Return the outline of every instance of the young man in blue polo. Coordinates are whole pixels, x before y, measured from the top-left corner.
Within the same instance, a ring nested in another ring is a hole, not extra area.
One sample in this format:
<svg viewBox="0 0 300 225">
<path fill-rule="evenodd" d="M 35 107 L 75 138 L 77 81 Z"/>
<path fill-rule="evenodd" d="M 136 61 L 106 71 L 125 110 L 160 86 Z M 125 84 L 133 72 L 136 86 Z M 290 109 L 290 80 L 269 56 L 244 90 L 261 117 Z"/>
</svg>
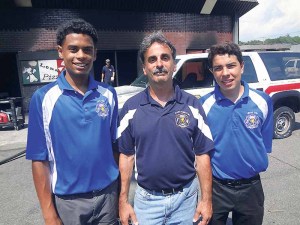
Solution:
<svg viewBox="0 0 300 225">
<path fill-rule="evenodd" d="M 214 91 L 200 98 L 204 108 L 213 137 L 215 145 L 215 149 L 212 155 L 213 185 L 213 215 L 210 225 L 226 225 L 229 212 L 232 212 L 232 219 L 233 225 L 261 225 L 263 220 L 264 208 L 264 195 L 260 178 L 259 173 L 266 170 L 268 166 L 268 158 L 267 153 L 271 152 L 272 146 L 273 124 L 273 112 L 271 99 L 266 93 L 249 88 L 248 84 L 242 80 L 242 75 L 244 68 L 244 64 L 241 52 L 237 44 L 232 43 L 227 43 L 211 46 L 208 58 L 211 70 L 217 83 Z"/>
<path fill-rule="evenodd" d="M 119 164 L 121 179 L 121 189 L 119 201 L 119 212 L 122 225 L 128 225 L 129 218 L 134 224 L 147 225 L 159 225 L 168 224 L 191 225 L 201 217 L 202 221 L 198 224 L 207 224 L 212 214 L 211 194 L 212 190 L 212 178 L 209 153 L 213 148 L 213 143 L 210 131 L 206 124 L 204 111 L 199 101 L 193 96 L 181 90 L 178 86 L 173 84 L 172 75 L 176 68 L 175 60 L 176 51 L 173 45 L 165 38 L 161 32 L 156 32 L 144 38 L 140 48 L 140 58 L 143 65 L 144 75 L 148 77 L 149 87 L 144 91 L 131 98 L 125 103 L 120 115 L 120 125 L 118 129 L 118 139 L 120 154 Z M 128 193 L 134 162 L 137 176 L 137 187 L 134 202 L 134 210 L 128 202 Z M 201 185 L 201 199 L 197 202 L 199 180 Z"/>
<path fill-rule="evenodd" d="M 32 161 L 32 171 L 35 186 L 44 218 L 45 224 L 62 224 L 66 225 L 83 224 L 98 224 L 113 225 L 117 224 L 118 168 L 114 159 L 112 144 L 116 136 L 118 107 L 116 93 L 112 87 L 94 80 L 90 73 L 96 56 L 97 33 L 93 26 L 82 19 L 75 19 L 62 24 L 57 31 L 57 40 L 59 57 L 63 59 L 66 67 L 55 82 L 46 85 L 35 92 L 30 102 L 28 136 L 28 140 L 26 152 L 26 158 Z"/>
</svg>

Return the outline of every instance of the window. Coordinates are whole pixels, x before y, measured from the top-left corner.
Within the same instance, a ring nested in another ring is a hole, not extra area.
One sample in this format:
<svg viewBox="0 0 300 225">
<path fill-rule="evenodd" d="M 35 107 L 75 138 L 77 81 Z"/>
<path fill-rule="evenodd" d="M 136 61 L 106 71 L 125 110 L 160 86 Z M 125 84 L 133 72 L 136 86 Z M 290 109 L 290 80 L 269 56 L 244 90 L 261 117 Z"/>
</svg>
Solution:
<svg viewBox="0 0 300 225">
<path fill-rule="evenodd" d="M 269 74 L 270 74 L 270 78 L 272 81 L 289 79 L 300 78 L 300 71 L 299 66 L 296 65 L 300 62 L 300 53 L 292 52 L 286 52 L 282 53 L 282 52 L 278 53 L 274 52 L 272 53 L 259 53 L 262 59 L 265 64 Z"/>
<path fill-rule="evenodd" d="M 212 73 L 209 71 L 207 59 L 192 59 L 185 62 L 177 73 L 174 79 L 182 89 L 189 89 L 201 87 L 210 87 L 214 86 Z"/>
<path fill-rule="evenodd" d="M 242 80 L 246 81 L 248 83 L 253 83 L 258 82 L 257 75 L 253 64 L 252 61 L 249 56 L 243 56 L 244 64 L 244 71 L 242 75 Z"/>
</svg>

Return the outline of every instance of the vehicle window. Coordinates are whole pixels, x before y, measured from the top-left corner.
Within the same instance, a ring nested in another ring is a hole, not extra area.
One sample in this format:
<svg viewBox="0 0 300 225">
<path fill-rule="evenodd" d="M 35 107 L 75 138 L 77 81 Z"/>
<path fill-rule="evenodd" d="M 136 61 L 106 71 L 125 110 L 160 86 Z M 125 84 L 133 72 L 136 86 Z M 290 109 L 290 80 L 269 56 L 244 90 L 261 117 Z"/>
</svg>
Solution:
<svg viewBox="0 0 300 225">
<path fill-rule="evenodd" d="M 285 66 L 288 67 L 293 67 L 294 65 L 294 61 L 290 60 L 292 61 L 288 61 Z"/>
<path fill-rule="evenodd" d="M 147 76 L 143 75 L 140 75 L 139 77 L 134 80 L 131 84 L 131 86 L 143 87 L 146 88 L 148 83 L 148 79 Z"/>
<path fill-rule="evenodd" d="M 253 83 L 258 82 L 258 80 L 256 72 L 253 64 L 252 61 L 249 56 L 243 56 L 244 64 L 244 71 L 242 75 L 242 80 L 246 81 L 248 83 Z"/>
<path fill-rule="evenodd" d="M 212 73 L 209 71 L 207 59 L 193 59 L 185 62 L 181 67 L 174 78 L 175 82 L 183 89 L 188 89 L 202 87 L 210 87 L 214 86 L 213 77 Z"/>
<path fill-rule="evenodd" d="M 300 53 L 293 52 L 289 52 L 279 53 L 274 52 L 270 53 L 259 53 L 262 59 L 265 64 L 269 74 L 270 74 L 270 78 L 272 81 L 279 80 L 289 79 L 300 78 L 300 70 L 298 66 L 297 68 L 297 64 L 300 60 Z"/>
</svg>

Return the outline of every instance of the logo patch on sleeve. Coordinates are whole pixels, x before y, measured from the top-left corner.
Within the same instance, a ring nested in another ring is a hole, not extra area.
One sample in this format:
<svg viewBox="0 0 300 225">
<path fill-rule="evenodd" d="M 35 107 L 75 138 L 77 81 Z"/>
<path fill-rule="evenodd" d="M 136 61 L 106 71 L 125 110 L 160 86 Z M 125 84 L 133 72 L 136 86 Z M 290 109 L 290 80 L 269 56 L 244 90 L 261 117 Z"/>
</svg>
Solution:
<svg viewBox="0 0 300 225">
<path fill-rule="evenodd" d="M 184 128 L 189 126 L 190 121 L 189 117 L 191 116 L 187 113 L 182 111 L 177 111 L 179 112 L 175 112 L 175 122 L 177 126 Z"/>
<path fill-rule="evenodd" d="M 96 111 L 98 115 L 99 116 L 104 117 L 108 116 L 109 110 L 109 109 L 106 102 L 102 100 L 99 100 L 96 105 Z"/>
<path fill-rule="evenodd" d="M 245 120 L 244 121 L 245 124 L 247 128 L 252 129 L 257 128 L 260 122 L 259 118 L 257 114 L 253 112 L 249 112 L 247 115 Z"/>
</svg>

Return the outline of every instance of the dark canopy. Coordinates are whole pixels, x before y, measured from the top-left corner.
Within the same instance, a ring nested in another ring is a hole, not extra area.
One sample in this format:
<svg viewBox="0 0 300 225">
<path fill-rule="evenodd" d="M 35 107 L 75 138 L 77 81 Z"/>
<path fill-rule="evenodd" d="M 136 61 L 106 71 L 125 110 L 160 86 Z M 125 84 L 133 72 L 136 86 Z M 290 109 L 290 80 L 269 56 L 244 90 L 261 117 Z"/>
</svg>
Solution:
<svg viewBox="0 0 300 225">
<path fill-rule="evenodd" d="M 13 0 L 1 0 L 0 4 L 0 8 L 30 7 L 35 8 L 57 8 L 80 9 L 95 9 L 119 11 L 149 12 L 159 12 L 182 13 L 200 14 L 204 7 L 206 2 L 213 5 L 213 8 L 206 13 L 202 12 L 203 14 L 218 15 L 236 15 L 240 17 L 252 9 L 258 4 L 257 0 L 193 0 Z"/>
</svg>

